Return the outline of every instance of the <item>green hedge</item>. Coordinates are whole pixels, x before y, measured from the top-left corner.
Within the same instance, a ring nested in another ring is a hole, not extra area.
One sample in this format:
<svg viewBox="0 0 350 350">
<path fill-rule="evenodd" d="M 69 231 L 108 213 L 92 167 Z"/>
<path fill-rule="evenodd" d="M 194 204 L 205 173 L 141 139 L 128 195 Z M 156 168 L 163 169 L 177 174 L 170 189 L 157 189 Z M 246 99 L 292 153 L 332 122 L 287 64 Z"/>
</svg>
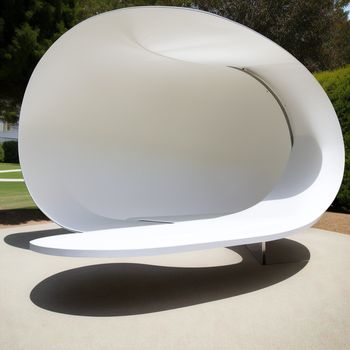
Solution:
<svg viewBox="0 0 350 350">
<path fill-rule="evenodd" d="M 0 145 L 0 162 L 4 162 L 4 151 L 1 143 Z"/>
<path fill-rule="evenodd" d="M 328 71 L 317 73 L 314 75 L 327 93 L 332 102 L 340 122 L 343 134 L 345 147 L 345 169 L 343 181 L 339 192 L 330 209 L 334 211 L 340 211 L 350 213 L 350 65 L 343 68 L 332 71 Z"/>
<path fill-rule="evenodd" d="M 19 163 L 18 148 L 18 142 L 16 141 L 6 141 L 4 142 L 3 142 L 2 146 L 4 153 L 4 157 L 3 161 L 6 163 Z M 1 161 L 1 157 L 0 155 L 0 159 Z"/>
</svg>

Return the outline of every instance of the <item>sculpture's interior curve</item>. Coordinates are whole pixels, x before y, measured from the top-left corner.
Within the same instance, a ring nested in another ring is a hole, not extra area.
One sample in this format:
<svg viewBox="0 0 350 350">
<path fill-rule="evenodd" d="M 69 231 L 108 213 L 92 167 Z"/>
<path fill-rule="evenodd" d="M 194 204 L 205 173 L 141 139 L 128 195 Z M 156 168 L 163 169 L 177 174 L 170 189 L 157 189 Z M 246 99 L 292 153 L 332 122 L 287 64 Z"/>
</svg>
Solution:
<svg viewBox="0 0 350 350">
<path fill-rule="evenodd" d="M 61 37 L 47 53 L 34 72 L 23 103 L 21 126 L 21 159 L 25 180 L 34 199 L 47 215 L 62 225 L 78 231 L 116 227 L 120 220 L 149 220 L 156 217 L 166 217 L 175 222 L 189 217 L 200 218 L 242 211 L 261 201 L 271 190 L 283 172 L 287 163 L 291 146 L 288 137 L 288 129 L 278 102 L 265 86 L 249 75 L 222 65 L 210 65 L 170 58 L 146 49 L 133 41 L 129 26 L 135 25 L 133 15 L 139 12 L 132 10 L 131 15 L 124 11 L 118 11 L 83 22 Z M 137 32 L 149 25 L 149 19 L 136 21 L 143 24 Z M 159 32 L 151 37 L 156 41 L 163 34 Z M 36 101 L 43 100 L 44 94 L 46 102 L 44 107 Z M 109 26 L 119 24 L 111 34 Z M 90 42 L 83 44 L 82 39 L 91 37 Z M 78 44 L 80 50 L 73 50 L 72 46 Z M 41 159 L 46 159 L 46 164 L 41 164 Z"/>
</svg>

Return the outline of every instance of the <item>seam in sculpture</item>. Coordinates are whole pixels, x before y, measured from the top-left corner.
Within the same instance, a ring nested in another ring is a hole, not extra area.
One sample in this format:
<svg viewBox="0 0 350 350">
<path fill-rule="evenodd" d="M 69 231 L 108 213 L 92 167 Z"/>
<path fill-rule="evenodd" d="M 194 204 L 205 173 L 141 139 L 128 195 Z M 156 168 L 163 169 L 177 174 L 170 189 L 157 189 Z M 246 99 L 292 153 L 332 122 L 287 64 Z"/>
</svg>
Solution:
<svg viewBox="0 0 350 350">
<path fill-rule="evenodd" d="M 287 112 L 281 100 L 280 99 L 269 85 L 257 74 L 251 70 L 245 67 L 241 68 L 233 66 L 229 66 L 227 67 L 232 68 L 243 72 L 247 74 L 262 84 L 272 95 L 275 99 L 279 105 L 285 118 L 289 132 L 291 141 L 291 146 L 293 147 L 294 142 L 294 138 L 291 126 L 290 120 L 288 116 Z"/>
</svg>

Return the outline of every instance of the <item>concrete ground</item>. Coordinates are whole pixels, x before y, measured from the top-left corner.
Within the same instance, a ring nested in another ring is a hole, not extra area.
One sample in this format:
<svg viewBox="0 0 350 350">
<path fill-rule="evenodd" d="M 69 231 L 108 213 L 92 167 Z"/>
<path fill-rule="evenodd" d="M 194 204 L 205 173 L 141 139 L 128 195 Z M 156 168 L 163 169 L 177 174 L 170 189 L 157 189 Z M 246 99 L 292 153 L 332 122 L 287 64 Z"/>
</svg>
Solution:
<svg viewBox="0 0 350 350">
<path fill-rule="evenodd" d="M 30 239 L 65 232 L 53 224 L 44 224 L 0 229 L 0 350 L 96 349 L 100 350 L 119 349 L 241 349 L 295 349 L 299 350 L 350 349 L 350 236 L 316 229 L 310 229 L 268 246 L 270 265 L 264 266 L 258 264 L 246 247 L 239 247 L 201 251 L 163 256 L 132 259 L 97 259 L 56 257 L 38 254 L 27 250 Z"/>
</svg>

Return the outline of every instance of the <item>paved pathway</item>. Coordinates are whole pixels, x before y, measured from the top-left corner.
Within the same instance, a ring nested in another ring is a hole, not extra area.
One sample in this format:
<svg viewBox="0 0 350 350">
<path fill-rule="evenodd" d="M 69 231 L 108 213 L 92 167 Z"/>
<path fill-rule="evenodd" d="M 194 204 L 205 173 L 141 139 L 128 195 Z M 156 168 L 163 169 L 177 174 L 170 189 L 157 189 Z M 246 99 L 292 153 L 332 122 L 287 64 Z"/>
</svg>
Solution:
<svg viewBox="0 0 350 350">
<path fill-rule="evenodd" d="M 0 182 L 24 182 L 24 179 L 12 179 L 4 178 L 0 178 Z"/>
<path fill-rule="evenodd" d="M 4 173 L 17 172 L 21 172 L 21 169 L 12 169 L 10 170 L 0 170 L 0 173 Z"/>
<path fill-rule="evenodd" d="M 149 350 L 261 350 L 345 350 L 350 349 L 350 297 L 350 236 L 316 229 L 309 229 L 290 237 L 279 252 L 283 254 L 299 247 L 302 256 L 308 250 L 312 258 L 307 264 L 301 262 L 260 266 L 244 247 L 215 249 L 151 257 L 122 259 L 70 258 L 42 255 L 28 250 L 28 241 L 37 237 L 59 233 L 47 230 L 58 227 L 52 224 L 0 229 L 0 350 L 73 350 L 77 349 L 94 350 L 108 349 Z"/>
<path fill-rule="evenodd" d="M 0 178 L 0 182 L 24 182 L 24 179 L 20 179 L 6 178 Z M 13 169 L 9 170 L 0 170 L 0 174 L 5 173 L 21 172 L 21 169 Z"/>
</svg>

